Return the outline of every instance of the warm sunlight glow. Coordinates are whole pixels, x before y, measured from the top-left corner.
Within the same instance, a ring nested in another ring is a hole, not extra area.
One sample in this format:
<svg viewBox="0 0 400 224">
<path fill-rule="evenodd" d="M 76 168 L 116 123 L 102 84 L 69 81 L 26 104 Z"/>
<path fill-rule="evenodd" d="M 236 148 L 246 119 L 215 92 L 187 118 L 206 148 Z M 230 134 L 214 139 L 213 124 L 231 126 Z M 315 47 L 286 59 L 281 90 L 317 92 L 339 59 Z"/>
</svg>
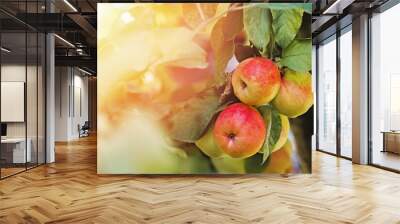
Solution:
<svg viewBox="0 0 400 224">
<path fill-rule="evenodd" d="M 128 12 L 126 12 L 122 14 L 121 17 L 122 21 L 127 24 L 128 23 L 132 22 L 136 19 Z"/>
<path fill-rule="evenodd" d="M 299 3 L 298 15 L 293 15 L 295 29 L 286 37 L 282 37 L 282 44 L 288 45 L 292 41 L 300 45 L 294 47 L 288 56 L 281 55 L 282 51 L 271 51 L 268 57 L 264 55 L 267 47 L 271 30 L 263 19 L 269 5 L 264 3 L 245 5 L 241 3 L 140 3 L 99 3 L 98 8 L 98 63 L 97 86 L 99 126 L 98 133 L 99 173 L 154 174 L 158 173 L 175 174 L 214 173 L 295 172 L 311 172 L 300 165 L 303 161 L 298 154 L 310 155 L 296 150 L 310 142 L 298 142 L 294 133 L 289 139 L 290 124 L 288 116 L 297 117 L 306 113 L 313 104 L 308 59 L 311 55 L 311 37 L 300 41 L 294 39 L 301 28 L 303 13 L 307 13 Z M 292 109 L 286 101 L 292 101 L 292 94 L 284 94 L 280 105 L 271 106 L 281 84 L 281 73 L 276 58 L 286 61 L 303 70 L 298 74 L 293 71 L 292 76 L 301 79 L 287 78 L 293 87 L 292 91 L 302 95 Z M 235 139 L 233 152 L 222 152 L 216 141 L 225 142 L 225 137 L 218 138 L 212 133 L 218 127 L 222 130 L 217 133 L 228 133 L 224 128 L 241 126 L 242 134 Z M 240 86 L 233 78 L 235 72 L 240 76 L 248 73 L 249 90 L 234 90 Z M 226 125 L 217 125 L 217 118 L 230 107 L 235 113 L 227 114 Z M 267 135 L 266 122 L 270 122 L 275 139 L 266 141 L 272 134 Z M 282 153 L 275 154 L 272 164 L 267 170 L 267 159 L 280 149 Z M 252 35 L 257 38 L 258 48 L 250 45 Z M 251 61 L 246 68 L 238 68 L 246 59 Z M 292 115 L 279 115 L 278 106 Z M 290 55 L 301 58 L 296 60 L 289 59 Z M 245 12 L 252 14 L 250 18 L 245 17 Z M 278 9 L 289 6 L 283 3 Z M 239 97 L 247 92 L 249 96 Z M 246 159 L 251 159 L 248 166 Z M 259 29 L 264 30 L 258 35 Z M 303 127 L 297 127 L 301 132 Z"/>
</svg>

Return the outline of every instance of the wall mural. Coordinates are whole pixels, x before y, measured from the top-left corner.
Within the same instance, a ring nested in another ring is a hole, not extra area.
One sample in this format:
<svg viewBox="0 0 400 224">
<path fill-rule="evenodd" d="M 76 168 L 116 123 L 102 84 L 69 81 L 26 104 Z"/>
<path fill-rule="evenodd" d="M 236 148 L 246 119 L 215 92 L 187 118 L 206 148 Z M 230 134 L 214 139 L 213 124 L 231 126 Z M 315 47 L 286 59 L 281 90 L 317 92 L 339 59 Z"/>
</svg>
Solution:
<svg viewBox="0 0 400 224">
<path fill-rule="evenodd" d="M 259 3 L 163 3 L 103 3 L 98 6 L 98 174 L 235 174 L 258 173 L 311 173 L 311 139 L 313 131 L 313 100 L 311 66 L 311 4 Z"/>
</svg>

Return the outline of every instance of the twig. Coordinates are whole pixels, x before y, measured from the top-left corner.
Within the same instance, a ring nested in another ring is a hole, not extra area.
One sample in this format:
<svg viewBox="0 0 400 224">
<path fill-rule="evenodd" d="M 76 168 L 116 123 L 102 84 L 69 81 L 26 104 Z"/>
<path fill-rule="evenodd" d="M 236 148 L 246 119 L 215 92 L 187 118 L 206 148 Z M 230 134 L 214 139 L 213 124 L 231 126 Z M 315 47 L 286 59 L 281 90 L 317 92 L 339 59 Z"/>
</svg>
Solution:
<svg viewBox="0 0 400 224">
<path fill-rule="evenodd" d="M 195 4 L 198 11 L 203 22 L 205 19 L 206 19 L 202 9 L 200 3 L 197 3 Z"/>
</svg>

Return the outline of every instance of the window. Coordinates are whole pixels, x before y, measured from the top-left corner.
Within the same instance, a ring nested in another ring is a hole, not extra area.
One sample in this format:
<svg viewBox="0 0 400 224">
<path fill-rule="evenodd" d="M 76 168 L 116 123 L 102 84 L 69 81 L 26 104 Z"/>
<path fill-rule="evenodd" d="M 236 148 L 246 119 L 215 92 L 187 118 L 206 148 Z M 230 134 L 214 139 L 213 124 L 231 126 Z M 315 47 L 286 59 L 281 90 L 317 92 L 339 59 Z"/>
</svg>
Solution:
<svg viewBox="0 0 400 224">
<path fill-rule="evenodd" d="M 2 137 L 0 147 L 0 178 L 4 178 L 37 166 L 41 164 L 45 163 L 45 64 L 45 34 L 33 28 L 30 28 L 25 24 L 0 11 L 0 17 L 9 23 L 0 23 L 0 45 L 1 49 L 0 66 L 0 86 L 2 102 L 0 106 L 1 117 Z M 23 13 L 39 13 L 44 1 L 22 2 L 18 2 L 17 12 L 23 15 Z M 0 1 L 0 6 L 15 5 L 15 2 L 6 2 Z"/>
<path fill-rule="evenodd" d="M 342 31 L 340 38 L 340 154 L 345 157 L 352 158 L 352 33 L 351 26 Z"/>
<path fill-rule="evenodd" d="M 393 27 L 398 27 L 398 21 L 400 21 L 400 5 L 397 5 L 379 14 L 375 14 L 371 19 L 372 36 L 371 51 L 371 67 L 372 67 L 370 83 L 371 88 L 370 107 L 370 119 L 371 123 L 370 128 L 370 135 L 372 143 L 371 155 L 371 161 L 373 164 L 397 170 L 400 170 L 400 105 L 399 101 L 400 91 L 400 70 L 398 52 L 400 52 L 400 46 L 398 42 L 400 38 L 400 33 Z"/>
<path fill-rule="evenodd" d="M 324 151 L 332 153 L 336 153 L 336 78 L 337 74 L 336 69 L 336 37 L 334 36 L 324 43 L 320 44 L 318 50 L 318 97 L 317 101 L 318 105 L 318 149 Z"/>
</svg>

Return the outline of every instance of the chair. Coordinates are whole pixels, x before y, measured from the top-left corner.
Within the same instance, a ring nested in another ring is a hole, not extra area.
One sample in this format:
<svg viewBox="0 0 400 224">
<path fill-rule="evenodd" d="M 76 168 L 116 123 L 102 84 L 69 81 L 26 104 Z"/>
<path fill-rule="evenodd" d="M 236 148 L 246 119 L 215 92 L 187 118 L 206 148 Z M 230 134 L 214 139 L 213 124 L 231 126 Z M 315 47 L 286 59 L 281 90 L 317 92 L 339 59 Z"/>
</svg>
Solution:
<svg viewBox="0 0 400 224">
<path fill-rule="evenodd" d="M 89 135 L 90 124 L 89 121 L 85 121 L 85 122 L 80 128 L 80 125 L 78 125 L 79 137 L 79 138 L 84 137 L 90 136 Z"/>
</svg>

